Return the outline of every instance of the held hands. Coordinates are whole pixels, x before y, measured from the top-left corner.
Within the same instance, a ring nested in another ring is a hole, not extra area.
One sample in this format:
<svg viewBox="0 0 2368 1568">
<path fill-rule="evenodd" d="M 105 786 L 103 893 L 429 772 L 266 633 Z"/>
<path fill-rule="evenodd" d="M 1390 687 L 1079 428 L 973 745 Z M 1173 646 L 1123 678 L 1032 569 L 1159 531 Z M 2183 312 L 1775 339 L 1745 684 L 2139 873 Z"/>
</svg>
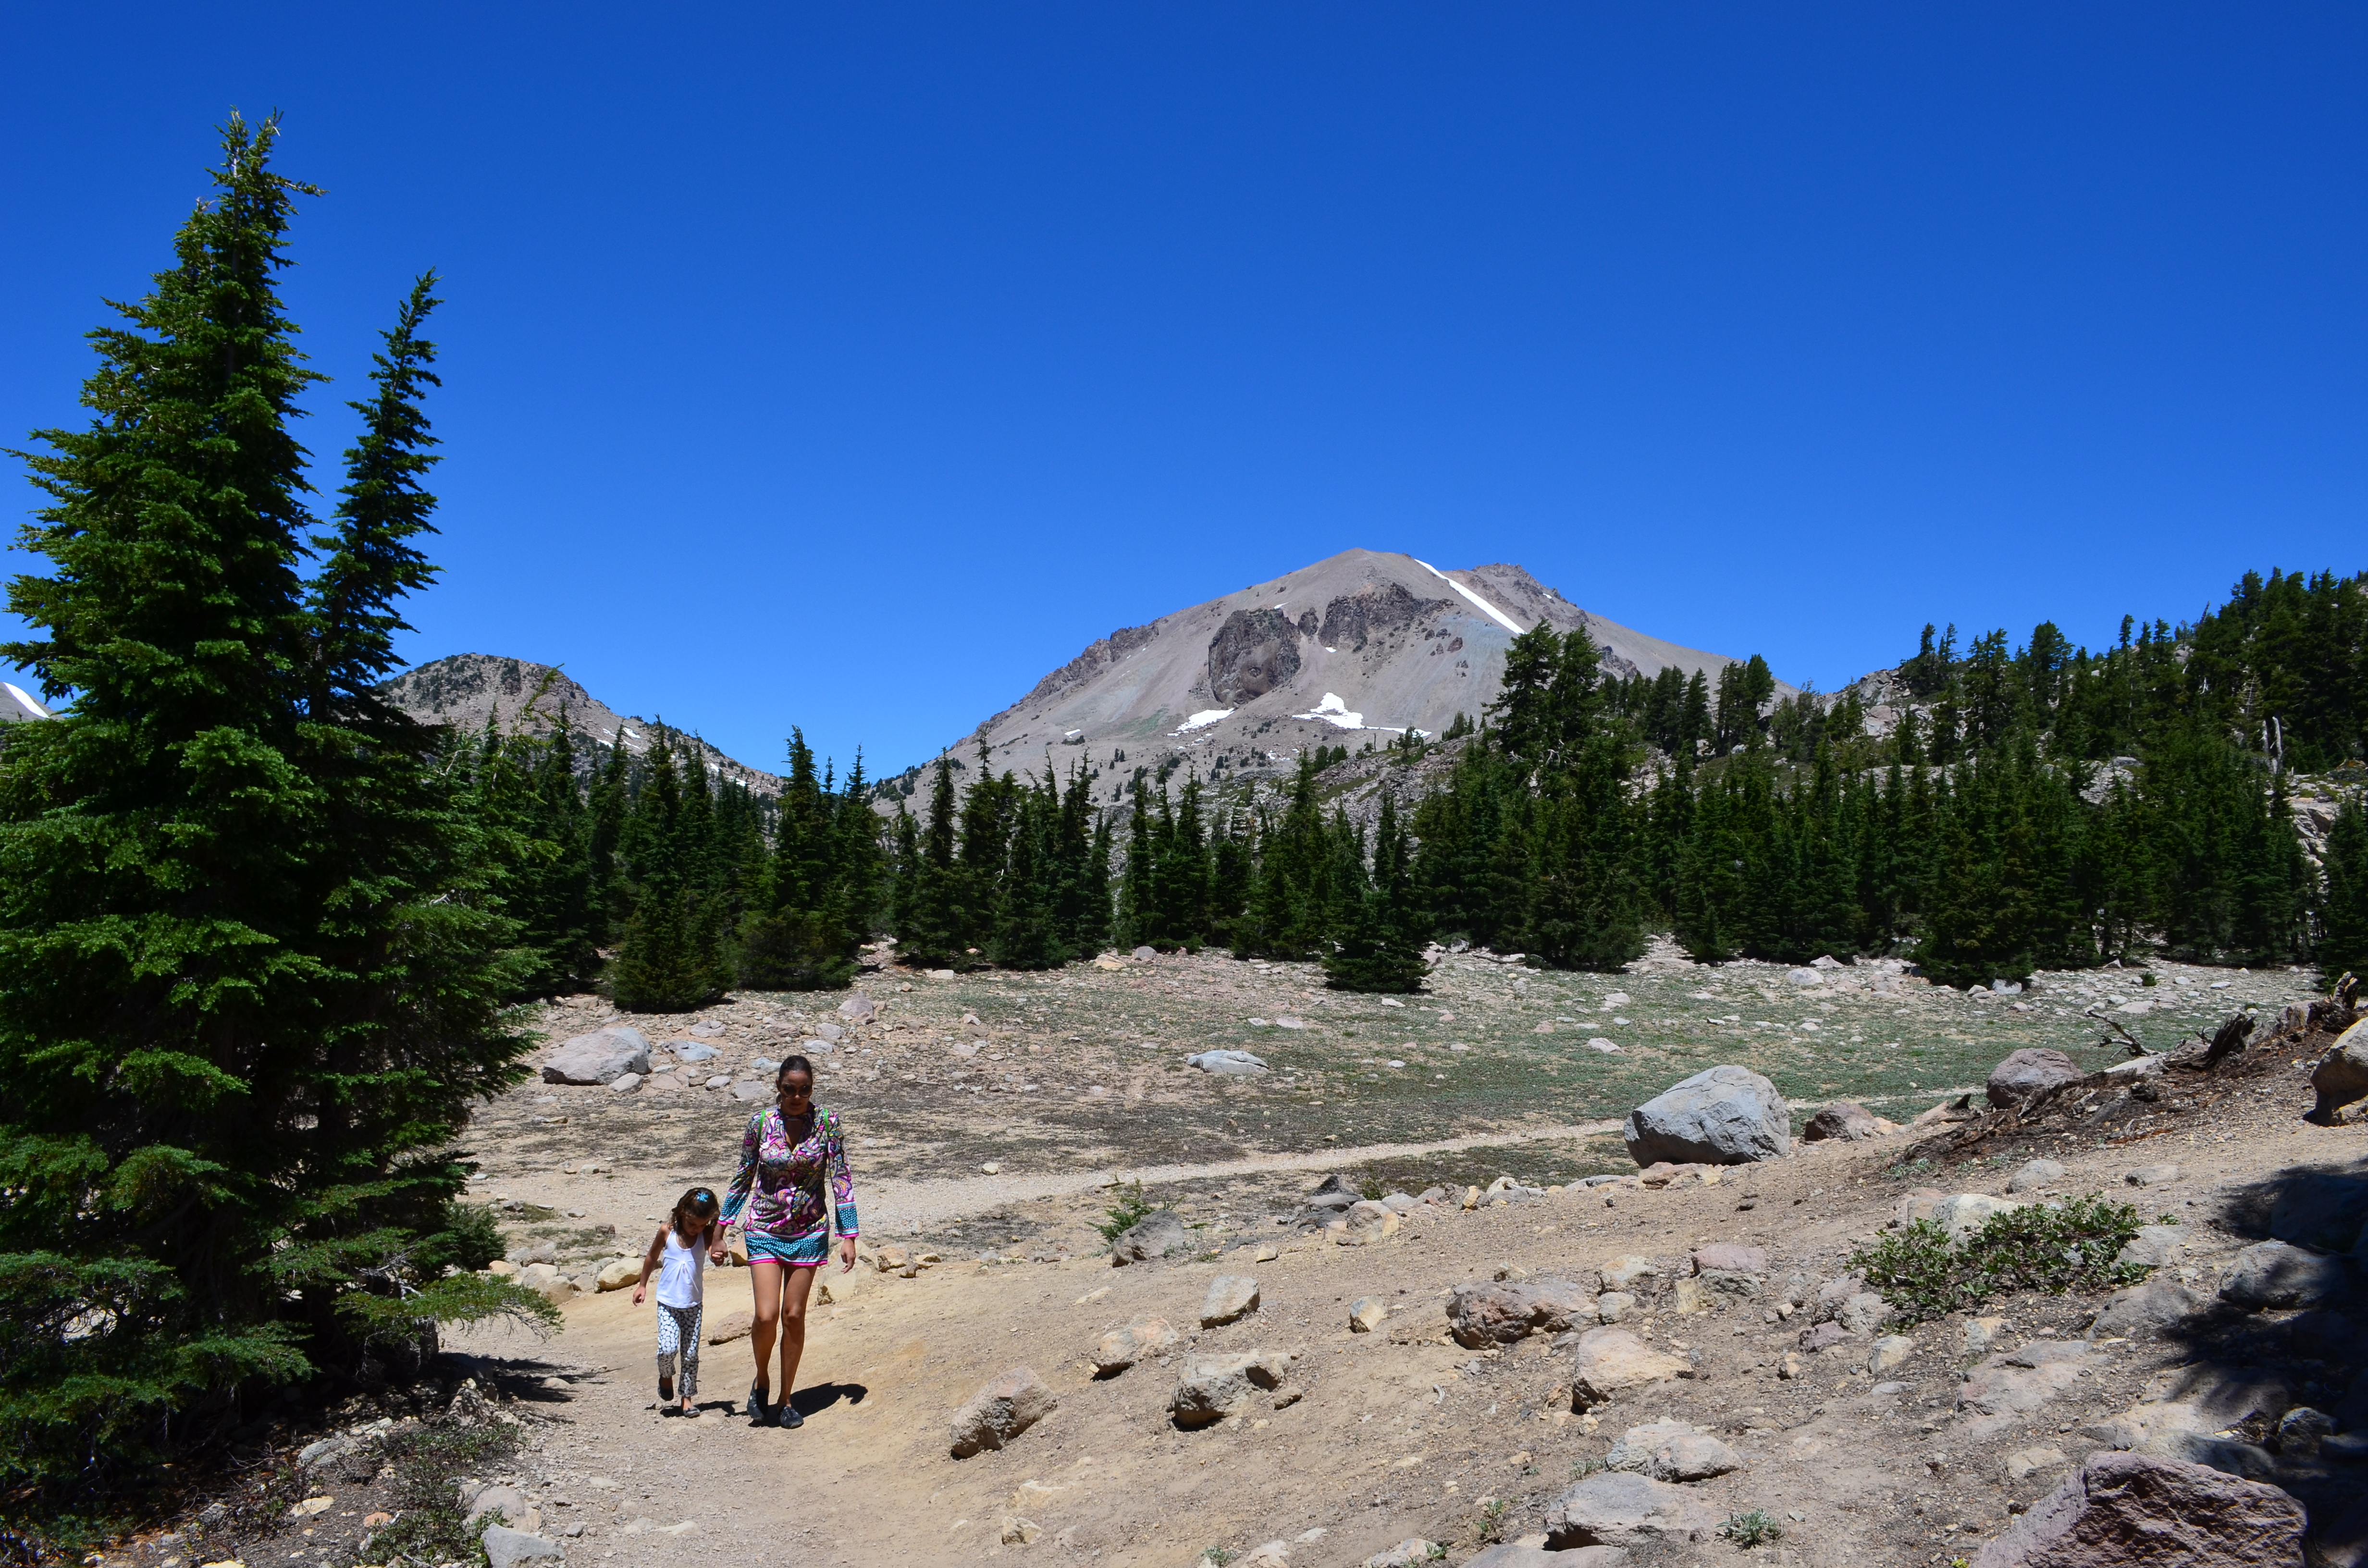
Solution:
<svg viewBox="0 0 2368 1568">
<path fill-rule="evenodd" d="M 718 1226 L 711 1233 L 712 1238 L 708 1256 L 711 1264 L 719 1266 L 724 1263 L 728 1255 L 726 1233 L 723 1227 Z"/>
</svg>

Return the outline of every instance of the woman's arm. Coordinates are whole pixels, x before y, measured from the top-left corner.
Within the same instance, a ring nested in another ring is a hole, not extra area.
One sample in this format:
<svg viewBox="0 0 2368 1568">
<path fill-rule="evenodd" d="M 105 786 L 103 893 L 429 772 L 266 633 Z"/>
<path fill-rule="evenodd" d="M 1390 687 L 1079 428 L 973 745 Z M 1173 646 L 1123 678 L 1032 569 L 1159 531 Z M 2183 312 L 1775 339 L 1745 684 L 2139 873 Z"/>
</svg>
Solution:
<svg viewBox="0 0 2368 1568">
<path fill-rule="evenodd" d="M 846 1156 L 844 1139 L 835 1112 L 831 1114 L 827 1140 L 829 1177 L 833 1228 L 841 1237 L 842 1273 L 854 1267 L 856 1239 L 860 1233 L 850 1171 Z"/>
<path fill-rule="evenodd" d="M 739 1166 L 729 1187 L 718 1221 L 719 1227 L 727 1227 L 739 1217 L 752 1197 L 762 1139 L 762 1128 L 766 1113 L 761 1111 L 753 1115 L 744 1136 Z"/>
</svg>

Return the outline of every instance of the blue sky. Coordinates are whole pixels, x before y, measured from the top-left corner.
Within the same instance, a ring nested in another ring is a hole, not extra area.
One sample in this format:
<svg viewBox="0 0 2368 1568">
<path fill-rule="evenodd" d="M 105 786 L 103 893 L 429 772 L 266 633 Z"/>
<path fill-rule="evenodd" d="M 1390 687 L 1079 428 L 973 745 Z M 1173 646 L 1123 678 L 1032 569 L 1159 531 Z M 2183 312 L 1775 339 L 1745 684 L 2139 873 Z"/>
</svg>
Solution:
<svg viewBox="0 0 2368 1568">
<path fill-rule="evenodd" d="M 837 7 L 10 6 L 0 68 L 9 244 L 0 246 L 0 441 L 75 417 L 86 330 L 164 262 L 229 107 L 285 112 L 284 171 L 328 187 L 302 217 L 288 293 L 326 388 L 305 436 L 332 471 L 374 334 L 416 270 L 444 272 L 440 587 L 414 608 L 413 658 L 472 649 L 558 662 L 611 704 L 692 727 L 749 763 L 771 766 L 792 722 L 827 751 L 901 767 L 962 733 L 1095 637 L 1354 546 L 1406 551 L 1443 566 L 1513 560 L 1600 614 L 1830 687 L 1910 653 L 1924 620 L 2110 639 L 2122 615 L 2192 617 L 2247 569 L 2367 566 L 2362 261 L 2368 12 L 2355 6 L 1094 6 Z"/>
</svg>

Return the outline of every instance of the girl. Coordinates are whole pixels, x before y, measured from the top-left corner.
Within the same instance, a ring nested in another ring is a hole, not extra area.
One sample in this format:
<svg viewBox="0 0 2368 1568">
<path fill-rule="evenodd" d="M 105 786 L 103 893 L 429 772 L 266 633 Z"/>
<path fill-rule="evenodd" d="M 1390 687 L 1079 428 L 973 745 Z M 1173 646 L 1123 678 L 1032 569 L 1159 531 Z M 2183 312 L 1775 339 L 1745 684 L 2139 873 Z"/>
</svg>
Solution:
<svg viewBox="0 0 2368 1568">
<path fill-rule="evenodd" d="M 741 1161 L 722 1214 L 725 1224 L 741 1221 L 756 1297 L 751 1339 L 757 1369 L 746 1408 L 755 1425 L 803 1426 L 803 1418 L 790 1400 L 804 1341 L 804 1314 L 814 1274 L 827 1259 L 836 1231 L 842 1273 L 854 1266 L 858 1223 L 840 1124 L 835 1113 L 813 1104 L 814 1067 L 803 1055 L 791 1055 L 777 1069 L 777 1104 L 753 1115 L 744 1137 Z M 768 1405 L 770 1352 L 778 1331 L 780 1346 L 782 1403 Z"/>
<path fill-rule="evenodd" d="M 688 1189 L 651 1244 L 632 1299 L 634 1305 L 641 1304 L 650 1275 L 658 1270 L 658 1395 L 661 1412 L 694 1417 L 700 1414 L 695 1403 L 703 1299 L 703 1267 L 711 1254 L 720 1255 L 724 1246 L 715 1195 L 705 1187 Z M 679 1362 L 679 1405 L 676 1406 L 677 1358 Z"/>
</svg>

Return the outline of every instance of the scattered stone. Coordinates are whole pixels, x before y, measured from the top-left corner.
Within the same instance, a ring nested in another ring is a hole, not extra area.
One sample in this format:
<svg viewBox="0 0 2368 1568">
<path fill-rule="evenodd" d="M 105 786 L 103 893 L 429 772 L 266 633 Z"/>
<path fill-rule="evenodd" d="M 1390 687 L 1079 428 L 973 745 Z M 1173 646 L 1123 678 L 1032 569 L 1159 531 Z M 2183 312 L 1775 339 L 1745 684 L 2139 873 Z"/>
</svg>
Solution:
<svg viewBox="0 0 2368 1568">
<path fill-rule="evenodd" d="M 1803 1142 L 1839 1141 L 1855 1142 L 1881 1136 L 1894 1125 L 1875 1116 L 1861 1104 L 1850 1101 L 1835 1101 L 1822 1108 L 1806 1123 L 1801 1134 Z"/>
<path fill-rule="evenodd" d="M 1261 1544 L 1241 1560 L 1241 1568 L 1288 1568 L 1289 1543 L 1279 1539 Z"/>
<path fill-rule="evenodd" d="M 2280 1488 L 2233 1477 L 2208 1467 L 2137 1454 L 2110 1451 L 2096 1454 L 1973 1559 L 1974 1568 L 2110 1568 L 2145 1561 L 2188 1568 L 2303 1568 L 2303 1506 Z"/>
<path fill-rule="evenodd" d="M 1847 1298 L 1836 1314 L 1835 1321 L 1845 1332 L 1855 1336 L 1869 1335 L 1892 1315 L 1892 1308 L 1878 1293 L 1861 1291 Z"/>
<path fill-rule="evenodd" d="M 1682 1486 L 1624 1471 L 1605 1471 L 1585 1477 L 1563 1492 L 1549 1508 L 1545 1521 L 1548 1550 L 1559 1551 L 1588 1546 L 1642 1547 L 1664 1543 L 1687 1543 L 1709 1539 L 1717 1527 L 1720 1515 Z"/>
<path fill-rule="evenodd" d="M 2211 1309 L 2213 1301 L 2172 1278 L 2156 1278 L 2112 1294 L 2088 1330 L 2092 1338 L 2143 1335 L 2179 1324 Z"/>
<path fill-rule="evenodd" d="M 1993 1068 L 1986 1083 L 1986 1096 L 1990 1106 L 2003 1108 L 2017 1105 L 2045 1090 L 2065 1083 L 2077 1082 L 2086 1074 L 2066 1052 L 2044 1047 L 2015 1050 Z"/>
<path fill-rule="evenodd" d="M 1413 1537 L 1364 1559 L 1363 1568 L 1425 1568 L 1430 1563 L 1444 1557 L 1445 1550 L 1434 1541 Z"/>
<path fill-rule="evenodd" d="M 2180 1175 L 2180 1167 L 2174 1164 L 2160 1164 L 2135 1168 L 2125 1173 L 2123 1179 L 2126 1184 L 2138 1187 L 2159 1186 L 2178 1180 Z"/>
<path fill-rule="evenodd" d="M 1376 1297 L 1362 1297 L 1349 1305 L 1349 1324 L 1351 1333 L 1371 1333 L 1377 1329 L 1389 1314 L 1387 1305 Z"/>
<path fill-rule="evenodd" d="M 1269 1066 L 1262 1059 L 1247 1051 L 1231 1049 L 1220 1049 L 1201 1052 L 1187 1057 L 1188 1065 L 1214 1075 L 1246 1076 L 1267 1073 Z"/>
<path fill-rule="evenodd" d="M 2064 1178 L 2067 1168 L 2055 1160 L 2036 1157 L 2017 1169 L 2007 1184 L 2008 1193 L 2014 1194 L 2040 1189 Z"/>
<path fill-rule="evenodd" d="M 1691 1363 L 1679 1356 L 1652 1348 L 1627 1329 L 1600 1325 L 1557 1340 L 1554 1347 L 1561 1350 L 1566 1343 L 1575 1355 L 1571 1382 L 1574 1409 L 1583 1412 L 1611 1400 L 1618 1392 L 1667 1381 L 1691 1371 Z"/>
<path fill-rule="evenodd" d="M 1799 1379 L 1804 1374 L 1805 1365 L 1798 1351 L 1788 1351 L 1779 1358 L 1776 1369 L 1779 1379 L 1787 1381 Z"/>
<path fill-rule="evenodd" d="M 1799 1344 L 1802 1349 L 1814 1355 L 1850 1339 L 1850 1333 L 1839 1323 L 1827 1320 L 1802 1332 L 1799 1337 Z"/>
<path fill-rule="evenodd" d="M 2327 1438 L 2334 1434 L 2335 1425 L 2333 1418 L 2325 1413 L 2307 1406 L 2296 1406 L 2286 1413 L 2277 1425 L 2277 1448 L 2281 1456 L 2288 1460 L 2317 1456 Z"/>
<path fill-rule="evenodd" d="M 1342 1228 L 1334 1233 L 1334 1239 L 1340 1245 L 1360 1245 L 1383 1240 L 1396 1233 L 1401 1222 L 1398 1214 L 1383 1203 L 1365 1199 L 1352 1205 L 1344 1212 Z"/>
<path fill-rule="evenodd" d="M 642 1259 L 631 1257 L 619 1257 L 602 1266 L 596 1276 L 598 1290 L 604 1292 L 625 1289 L 637 1283 L 641 1276 Z"/>
<path fill-rule="evenodd" d="M 2026 1206 L 2022 1203 L 1976 1193 L 1964 1193 L 1945 1198 L 1934 1206 L 1930 1218 L 1944 1229 L 1952 1242 L 1962 1242 L 1977 1231 L 1994 1215 L 2011 1212 Z"/>
<path fill-rule="evenodd" d="M 1455 1287 L 1447 1308 L 1450 1328 L 1459 1346 L 1473 1349 L 1514 1343 L 1535 1333 L 1558 1334 L 1598 1317 L 1598 1301 L 1584 1288 L 1566 1279 L 1543 1278 L 1517 1281 L 1474 1281 Z"/>
<path fill-rule="evenodd" d="M 2202 1432 L 2175 1430 L 2154 1434 L 2136 1446 L 2133 1451 L 2158 1458 L 2205 1466 L 2226 1473 L 2266 1482 L 2277 1479 L 2277 1461 L 2263 1449 L 2238 1439 Z"/>
<path fill-rule="evenodd" d="M 541 1537 L 495 1524 L 484 1531 L 481 1542 L 491 1568 L 518 1568 L 521 1564 L 544 1561 L 564 1561 L 564 1550 L 556 1543 Z"/>
<path fill-rule="evenodd" d="M 1706 1480 L 1741 1469 L 1744 1461 L 1726 1445 L 1685 1423 L 1670 1420 L 1631 1428 L 1617 1440 L 1604 1461 L 1607 1470 L 1641 1472 L 1657 1481 L 1684 1483 Z"/>
<path fill-rule="evenodd" d="M 2190 1233 L 2184 1225 L 2144 1225 L 2115 1256 L 2116 1264 L 2161 1267 L 2175 1265 L 2184 1256 Z"/>
<path fill-rule="evenodd" d="M 1238 1412 L 1258 1391 L 1279 1390 L 1293 1357 L 1285 1352 L 1256 1352 L 1230 1357 L 1189 1358 L 1170 1402 L 1170 1415 L 1177 1426 L 1190 1429 L 1208 1426 Z"/>
<path fill-rule="evenodd" d="M 1642 1279 L 1658 1277 L 1658 1267 L 1652 1260 L 1634 1255 L 1622 1255 L 1601 1266 L 1600 1276 L 1603 1290 L 1610 1291 L 1632 1292 Z"/>
<path fill-rule="evenodd" d="M 1150 1261 L 1191 1251 L 1190 1235 L 1181 1218 L 1169 1209 L 1153 1211 L 1112 1241 L 1110 1256 L 1114 1266 Z"/>
<path fill-rule="evenodd" d="M 837 1010 L 840 1017 L 851 1022 L 861 1023 L 871 1021 L 878 1014 L 878 1005 L 865 994 L 857 993 L 841 1001 Z"/>
<path fill-rule="evenodd" d="M 544 1083 L 585 1085 L 611 1084 L 624 1074 L 646 1074 L 651 1068 L 650 1046 L 645 1037 L 630 1026 L 619 1025 L 568 1039 L 547 1058 L 541 1073 Z"/>
<path fill-rule="evenodd" d="M 1878 1337 L 1871 1347 L 1868 1369 L 1871 1374 L 1880 1376 L 1896 1370 L 1910 1358 L 1916 1347 L 1914 1340 L 1906 1336 L 1894 1335 Z"/>
<path fill-rule="evenodd" d="M 1041 1527 L 1033 1521 L 1019 1516 L 1006 1516 L 999 1522 L 999 1540 L 1002 1544 L 1032 1544 L 1042 1534 Z"/>
<path fill-rule="evenodd" d="M 1763 1275 L 1769 1267 L 1765 1249 L 1758 1246 L 1731 1243 L 1716 1243 L 1699 1248 L 1691 1254 L 1691 1264 L 1697 1276 L 1719 1273 Z"/>
<path fill-rule="evenodd" d="M 1201 1312 L 1201 1326 L 1205 1329 L 1234 1323 L 1258 1307 L 1260 1296 L 1258 1281 L 1250 1276 L 1220 1275 L 1211 1280 Z"/>
<path fill-rule="evenodd" d="M 1725 1165 L 1777 1158 L 1790 1151 L 1790 1108 L 1769 1079 L 1742 1066 L 1720 1065 L 1690 1077 L 1630 1112 L 1622 1130 L 1630 1155 L 1641 1168 L 1663 1161 Z"/>
<path fill-rule="evenodd" d="M 1624 1321 L 1635 1312 L 1638 1299 L 1631 1293 L 1617 1291 L 1606 1291 L 1596 1298 L 1595 1306 L 1598 1318 L 1601 1324 L 1611 1324 Z"/>
<path fill-rule="evenodd" d="M 2069 1463 L 2068 1456 L 2059 1449 L 2053 1448 L 2031 1448 L 2009 1452 L 2003 1460 L 2009 1478 L 2016 1482 L 2023 1481 L 2036 1471 L 2054 1469 Z"/>
<path fill-rule="evenodd" d="M 607 1086 L 614 1092 L 621 1094 L 632 1092 L 643 1083 L 642 1074 L 628 1072 L 609 1082 Z"/>
<path fill-rule="evenodd" d="M 1104 1335 L 1091 1356 L 1099 1377 L 1115 1377 L 1152 1354 L 1174 1346 L 1179 1337 L 1177 1331 L 1163 1318 L 1144 1319 Z"/>
<path fill-rule="evenodd" d="M 985 1449 L 999 1449 L 1058 1406 L 1053 1391 L 1031 1369 L 1019 1366 L 990 1381 L 953 1416 L 950 1427 L 951 1452 L 955 1459 L 965 1458 Z"/>
<path fill-rule="evenodd" d="M 1986 1354 L 1998 1335 L 2005 1327 L 2006 1320 L 2001 1316 L 1982 1316 L 1966 1320 L 1963 1326 L 1963 1346 L 1966 1355 L 1978 1356 Z"/>
<path fill-rule="evenodd" d="M 2078 1385 L 2086 1368 L 2086 1343 L 2038 1341 L 2012 1352 L 1988 1356 L 1973 1369 L 1960 1386 L 1956 1405 L 1973 1417 L 1960 1427 L 1969 1440 L 1984 1439 Z"/>
<path fill-rule="evenodd" d="M 731 1092 L 734 1099 L 746 1103 L 752 1103 L 775 1098 L 775 1092 L 769 1085 L 757 1080 L 741 1080 L 732 1084 Z"/>
<path fill-rule="evenodd" d="M 1786 976 L 1787 983 L 1793 986 L 1806 989 L 1823 986 L 1824 976 L 1815 968 L 1804 967 L 1791 970 Z"/>
<path fill-rule="evenodd" d="M 2218 1292 L 2220 1300 L 2248 1309 L 2339 1305 L 2349 1297 L 2352 1288 L 2351 1271 L 2344 1258 L 2321 1256 L 2274 1239 L 2251 1245 L 2238 1253 Z"/>
</svg>

